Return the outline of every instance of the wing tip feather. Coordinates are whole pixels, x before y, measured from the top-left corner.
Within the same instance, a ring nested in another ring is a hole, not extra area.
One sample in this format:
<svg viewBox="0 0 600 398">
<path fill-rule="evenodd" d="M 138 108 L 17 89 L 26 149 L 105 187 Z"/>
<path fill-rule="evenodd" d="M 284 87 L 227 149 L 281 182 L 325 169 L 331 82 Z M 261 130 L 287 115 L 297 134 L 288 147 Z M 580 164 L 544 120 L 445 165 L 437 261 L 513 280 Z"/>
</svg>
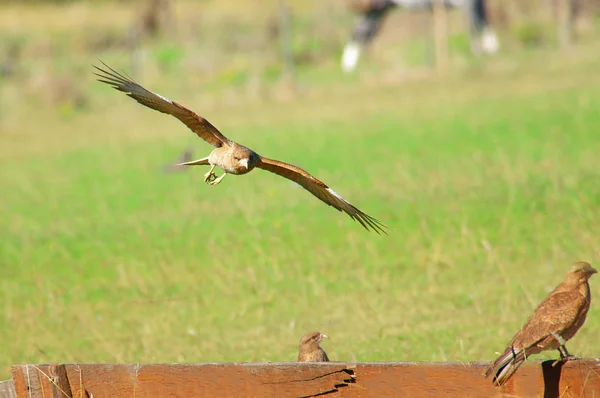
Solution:
<svg viewBox="0 0 600 398">
<path fill-rule="evenodd" d="M 388 235 L 386 229 L 390 229 L 382 223 L 376 219 L 363 212 L 351 204 L 345 199 L 331 188 L 326 186 L 326 190 L 337 198 L 351 207 L 354 212 L 354 214 L 342 208 L 337 209 L 340 211 L 343 211 L 349 215 L 352 219 L 358 222 L 368 231 L 374 231 L 379 235 L 383 234 Z"/>
</svg>

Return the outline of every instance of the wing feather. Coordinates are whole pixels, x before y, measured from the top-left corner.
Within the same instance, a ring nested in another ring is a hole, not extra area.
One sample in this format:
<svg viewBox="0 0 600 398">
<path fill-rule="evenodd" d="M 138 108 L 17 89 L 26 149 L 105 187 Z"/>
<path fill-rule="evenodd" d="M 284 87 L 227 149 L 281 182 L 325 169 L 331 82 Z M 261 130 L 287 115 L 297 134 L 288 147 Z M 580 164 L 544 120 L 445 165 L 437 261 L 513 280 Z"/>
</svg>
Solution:
<svg viewBox="0 0 600 398">
<path fill-rule="evenodd" d="M 122 75 L 101 61 L 108 70 L 93 66 L 101 73 L 95 73 L 96 76 L 100 77 L 99 81 L 110 85 L 114 88 L 125 93 L 142 105 L 177 118 L 201 138 L 210 144 L 216 147 L 220 147 L 232 143 L 222 133 L 207 120 L 189 109 L 156 93 L 150 91 L 133 81 L 130 77 Z"/>
<path fill-rule="evenodd" d="M 352 219 L 360 223 L 367 230 L 371 229 L 379 234 L 386 233 L 384 225 L 377 220 L 356 208 L 328 186 L 299 167 L 279 161 L 261 157 L 256 167 L 284 177 L 299 184 L 323 202 L 333 207 L 339 211 L 342 211 L 349 215 Z"/>
</svg>

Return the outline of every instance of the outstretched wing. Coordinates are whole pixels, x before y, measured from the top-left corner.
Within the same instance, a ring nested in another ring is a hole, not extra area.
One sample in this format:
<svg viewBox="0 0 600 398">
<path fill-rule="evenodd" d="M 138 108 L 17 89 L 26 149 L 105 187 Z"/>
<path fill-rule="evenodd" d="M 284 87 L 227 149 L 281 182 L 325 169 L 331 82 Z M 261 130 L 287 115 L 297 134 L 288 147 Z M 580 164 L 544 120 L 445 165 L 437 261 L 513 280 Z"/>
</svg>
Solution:
<svg viewBox="0 0 600 398">
<path fill-rule="evenodd" d="M 174 116 L 182 122 L 201 138 L 210 144 L 216 147 L 220 147 L 232 143 L 207 120 L 194 112 L 177 103 L 146 89 L 129 78 L 117 72 L 101 61 L 108 70 L 94 66 L 100 73 L 94 73 L 100 78 L 99 81 L 109 84 L 114 88 L 125 93 L 132 98 L 141 104 L 154 110 Z"/>
<path fill-rule="evenodd" d="M 385 226 L 377 220 L 361 211 L 355 207 L 321 181 L 300 168 L 283 162 L 262 157 L 256 167 L 279 175 L 297 183 L 310 192 L 323 202 L 347 214 L 354 220 L 358 221 L 367 230 L 371 229 L 378 233 L 386 233 Z"/>
</svg>

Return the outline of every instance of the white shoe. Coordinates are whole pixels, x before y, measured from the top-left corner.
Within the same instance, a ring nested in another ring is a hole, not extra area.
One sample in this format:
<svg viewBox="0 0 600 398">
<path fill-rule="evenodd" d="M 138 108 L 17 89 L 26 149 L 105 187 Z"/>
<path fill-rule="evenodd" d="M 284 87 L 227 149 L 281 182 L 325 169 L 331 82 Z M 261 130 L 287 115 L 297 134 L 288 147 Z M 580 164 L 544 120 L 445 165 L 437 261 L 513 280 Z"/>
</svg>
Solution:
<svg viewBox="0 0 600 398">
<path fill-rule="evenodd" d="M 499 42 L 496 35 L 494 31 L 490 29 L 485 29 L 481 37 L 481 47 L 483 51 L 488 54 L 492 54 L 496 53 L 499 49 Z"/>
<path fill-rule="evenodd" d="M 341 66 L 342 70 L 346 73 L 352 72 L 355 68 L 359 58 L 360 54 L 360 44 L 353 42 L 349 42 L 345 47 L 342 56 L 341 62 Z"/>
</svg>

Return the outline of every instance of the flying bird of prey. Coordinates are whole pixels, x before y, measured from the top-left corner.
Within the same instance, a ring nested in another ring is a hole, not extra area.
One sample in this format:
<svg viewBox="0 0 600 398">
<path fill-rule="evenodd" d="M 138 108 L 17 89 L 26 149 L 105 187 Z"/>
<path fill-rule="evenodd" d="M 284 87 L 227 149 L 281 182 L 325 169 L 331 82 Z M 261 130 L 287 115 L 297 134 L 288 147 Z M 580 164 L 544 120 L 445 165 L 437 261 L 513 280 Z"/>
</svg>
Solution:
<svg viewBox="0 0 600 398">
<path fill-rule="evenodd" d="M 543 351 L 557 349 L 560 355 L 560 361 L 564 361 L 578 358 L 569 354 L 565 345 L 567 341 L 571 339 L 584 324 L 591 300 L 590 290 L 588 282 L 589 278 L 598 271 L 586 262 L 576 262 L 571 267 L 564 279 L 539 305 L 526 323 L 512 339 L 501 356 L 485 371 L 486 378 L 493 374 L 493 381 L 496 386 L 503 386 L 521 365 L 530 355 L 537 354 Z"/>
<path fill-rule="evenodd" d="M 324 350 L 320 347 L 320 343 L 324 338 L 328 338 L 328 336 L 319 332 L 311 332 L 302 337 L 299 343 L 299 349 L 298 362 L 329 362 L 328 357 Z"/>
<path fill-rule="evenodd" d="M 109 84 L 114 88 L 125 93 L 141 104 L 157 111 L 171 115 L 178 119 L 201 138 L 216 148 L 206 157 L 197 160 L 180 163 L 185 166 L 198 165 L 211 165 L 210 171 L 204 175 L 204 181 L 211 185 L 219 184 L 227 174 L 242 175 L 248 173 L 256 167 L 279 175 L 297 183 L 310 192 L 324 203 L 348 214 L 353 220 L 357 221 L 366 229 L 385 233 L 385 226 L 377 220 L 358 209 L 325 184 L 302 169 L 290 164 L 260 156 L 255 152 L 227 138 L 205 118 L 177 103 L 150 91 L 103 63 L 107 70 L 94 66 L 100 73 L 94 73 L 100 77 L 99 81 Z M 217 166 L 224 170 L 224 174 L 217 178 L 214 170 Z"/>
</svg>

